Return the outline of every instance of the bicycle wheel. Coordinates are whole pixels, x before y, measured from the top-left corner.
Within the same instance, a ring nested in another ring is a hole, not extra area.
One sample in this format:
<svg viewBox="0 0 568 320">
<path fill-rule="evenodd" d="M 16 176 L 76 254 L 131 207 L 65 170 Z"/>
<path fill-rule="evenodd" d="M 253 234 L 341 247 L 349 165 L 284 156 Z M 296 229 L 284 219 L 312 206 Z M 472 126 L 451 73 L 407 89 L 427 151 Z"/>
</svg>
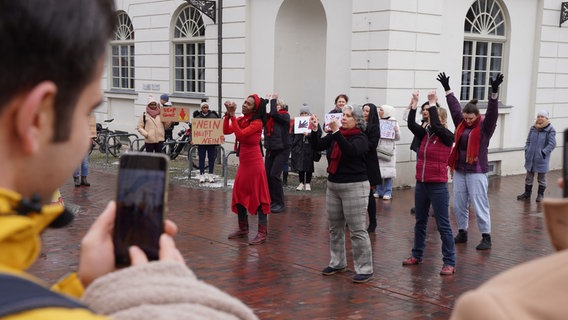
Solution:
<svg viewBox="0 0 568 320">
<path fill-rule="evenodd" d="M 122 144 L 118 138 L 114 136 L 108 138 L 108 147 L 109 153 L 113 155 L 115 157 L 119 157 L 121 150 Z"/>
</svg>

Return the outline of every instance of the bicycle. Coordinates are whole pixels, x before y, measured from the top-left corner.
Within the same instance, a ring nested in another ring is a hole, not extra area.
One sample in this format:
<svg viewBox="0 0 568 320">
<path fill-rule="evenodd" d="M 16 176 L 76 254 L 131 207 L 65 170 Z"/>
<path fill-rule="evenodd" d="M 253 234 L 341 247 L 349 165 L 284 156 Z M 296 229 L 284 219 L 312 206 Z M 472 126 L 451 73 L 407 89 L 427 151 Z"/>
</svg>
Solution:
<svg viewBox="0 0 568 320">
<path fill-rule="evenodd" d="M 92 144 L 89 153 L 90 155 L 97 144 L 99 147 L 99 151 L 105 154 L 108 148 L 109 153 L 115 157 L 119 157 L 121 152 L 122 144 L 119 138 L 113 135 L 116 133 L 108 128 L 108 124 L 115 119 L 108 119 L 103 121 L 107 123 L 107 127 L 103 127 L 102 123 L 96 123 L 96 136 L 92 140 Z"/>
</svg>

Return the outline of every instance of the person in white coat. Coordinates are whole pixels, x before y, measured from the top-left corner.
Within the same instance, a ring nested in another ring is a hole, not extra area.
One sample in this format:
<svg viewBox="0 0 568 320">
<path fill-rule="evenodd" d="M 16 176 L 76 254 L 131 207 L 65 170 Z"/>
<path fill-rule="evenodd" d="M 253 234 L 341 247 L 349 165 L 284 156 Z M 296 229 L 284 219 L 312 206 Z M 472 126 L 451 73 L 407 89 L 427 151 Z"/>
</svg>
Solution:
<svg viewBox="0 0 568 320">
<path fill-rule="evenodd" d="M 392 197 L 392 189 L 393 179 L 396 178 L 396 141 L 400 140 L 400 134 L 398 122 L 394 116 L 395 112 L 395 107 L 388 105 L 383 105 L 379 107 L 379 117 L 381 121 L 394 121 L 394 137 L 385 134 L 381 134 L 381 138 L 377 147 L 377 155 L 378 153 L 380 171 L 382 179 L 382 184 L 377 185 L 374 197 L 381 198 L 386 201 L 390 200 Z"/>
</svg>

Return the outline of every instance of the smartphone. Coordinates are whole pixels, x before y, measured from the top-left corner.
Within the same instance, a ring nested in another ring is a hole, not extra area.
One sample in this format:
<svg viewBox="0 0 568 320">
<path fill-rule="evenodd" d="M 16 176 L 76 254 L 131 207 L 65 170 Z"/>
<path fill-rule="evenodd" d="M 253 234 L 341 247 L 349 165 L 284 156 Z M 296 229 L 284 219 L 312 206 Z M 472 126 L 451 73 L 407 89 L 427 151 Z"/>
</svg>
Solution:
<svg viewBox="0 0 568 320">
<path fill-rule="evenodd" d="M 120 157 L 116 198 L 116 214 L 113 237 L 116 266 L 130 266 L 130 258 L 128 252 L 129 247 L 135 245 L 141 248 L 150 260 L 159 260 L 159 239 L 164 230 L 164 223 L 166 207 L 169 159 L 165 154 L 151 153 L 129 152 L 124 154 Z"/>
<path fill-rule="evenodd" d="M 568 129 L 565 129 L 563 137 L 564 142 L 563 155 L 563 197 L 566 198 L 568 197 L 568 143 Z"/>
</svg>

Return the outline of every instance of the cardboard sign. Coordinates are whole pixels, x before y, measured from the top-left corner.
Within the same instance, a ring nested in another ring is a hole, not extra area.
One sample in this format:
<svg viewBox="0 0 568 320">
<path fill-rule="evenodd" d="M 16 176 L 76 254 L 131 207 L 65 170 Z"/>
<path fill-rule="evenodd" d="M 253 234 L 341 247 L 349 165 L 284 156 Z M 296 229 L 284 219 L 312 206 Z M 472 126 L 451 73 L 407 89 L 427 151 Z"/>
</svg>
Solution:
<svg viewBox="0 0 568 320">
<path fill-rule="evenodd" d="M 192 140 L 193 144 L 198 145 L 216 145 L 224 143 L 224 136 L 222 128 L 222 119 L 210 118 L 194 118 L 192 121 Z"/>
<path fill-rule="evenodd" d="M 396 135 L 395 129 L 397 122 L 396 120 L 385 120 L 381 119 L 380 122 L 380 131 L 381 139 L 390 139 L 394 140 Z"/>
<path fill-rule="evenodd" d="M 341 127 L 341 120 L 343 116 L 343 114 L 341 113 L 329 113 L 325 115 L 325 122 L 324 131 L 329 132 L 327 131 L 331 131 L 329 124 L 332 120 L 337 119 L 338 123 L 339 123 L 339 127 Z"/>
<path fill-rule="evenodd" d="M 161 120 L 167 122 L 189 122 L 190 112 L 190 108 L 188 107 L 166 106 L 161 107 Z"/>
<path fill-rule="evenodd" d="M 310 132 L 312 127 L 310 121 L 309 122 L 310 118 L 309 116 L 305 116 L 300 117 L 295 117 L 294 120 L 294 134 L 299 134 L 308 133 Z"/>
</svg>

